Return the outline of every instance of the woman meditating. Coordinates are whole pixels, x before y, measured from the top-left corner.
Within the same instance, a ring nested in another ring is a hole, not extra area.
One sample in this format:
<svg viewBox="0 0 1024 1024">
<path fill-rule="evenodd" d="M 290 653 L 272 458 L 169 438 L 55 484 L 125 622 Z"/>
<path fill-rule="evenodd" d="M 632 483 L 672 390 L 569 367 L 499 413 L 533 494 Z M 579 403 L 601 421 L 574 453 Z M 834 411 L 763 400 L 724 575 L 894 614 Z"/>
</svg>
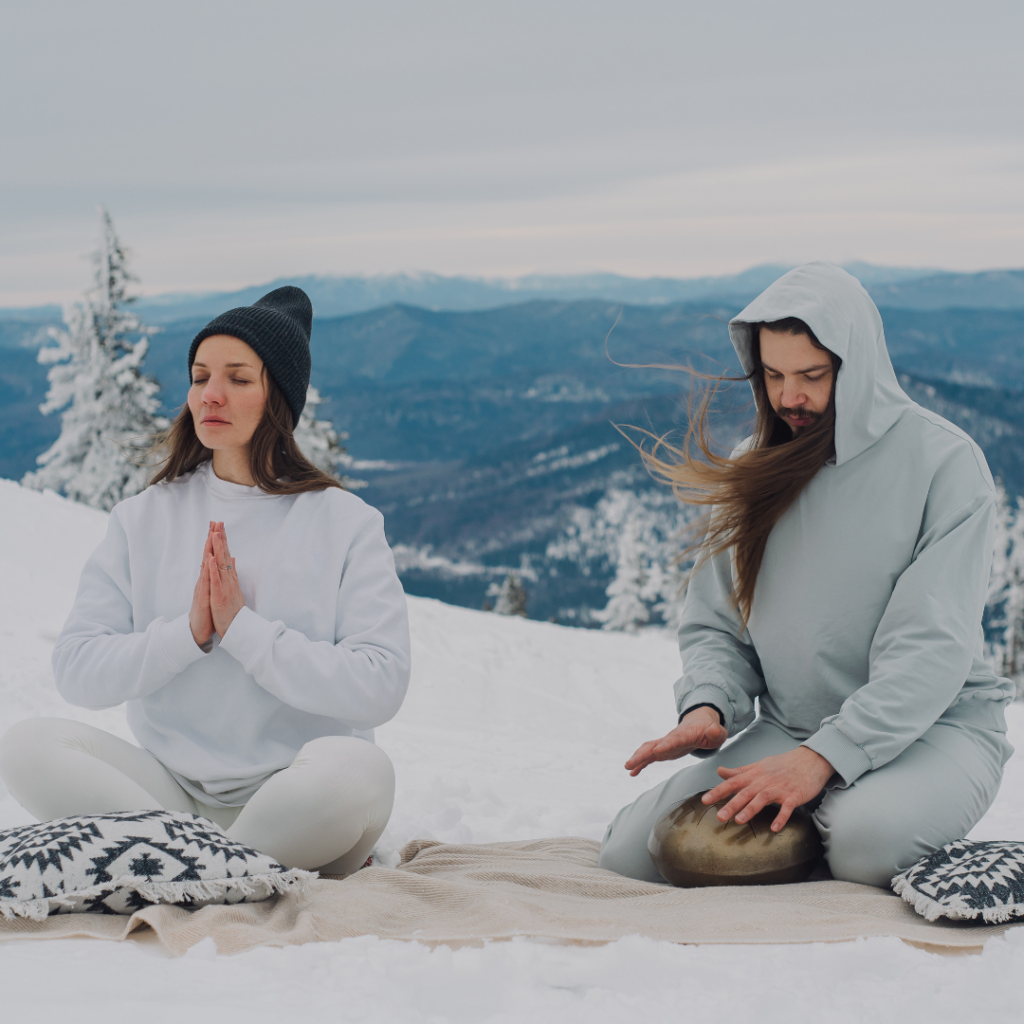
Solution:
<svg viewBox="0 0 1024 1024">
<path fill-rule="evenodd" d="M 995 489 L 982 452 L 960 429 L 914 403 L 900 388 L 888 356 L 878 310 L 860 284 L 840 268 L 820 263 L 797 268 L 777 281 L 730 323 L 731 339 L 754 393 L 757 418 L 753 437 L 730 459 L 713 452 L 706 434 L 706 404 L 675 463 L 648 456 L 648 464 L 672 483 L 683 500 L 713 506 L 701 557 L 689 581 L 679 634 L 683 674 L 675 686 L 679 724 L 662 738 L 644 743 L 625 764 L 634 777 L 652 762 L 694 754 L 705 760 L 685 768 L 620 811 L 606 831 L 600 865 L 635 878 L 661 882 L 647 847 L 652 830 L 662 815 L 705 790 L 704 804 L 723 803 L 717 819 L 746 823 L 768 805 L 777 805 L 771 828 L 781 830 L 797 806 L 811 809 L 834 878 L 886 887 L 897 872 L 969 832 L 995 798 L 1010 747 L 1003 713 L 1014 689 L 984 661 L 981 623 L 993 550 Z M 688 441 L 695 440 L 704 458 L 692 458 Z"/>
<path fill-rule="evenodd" d="M 57 719 L 34 719 L 18 723 L 0 740 L 0 773 L 15 799 L 40 820 L 76 815 L 158 808 L 200 814 L 222 825 L 231 837 L 290 866 L 346 875 L 363 865 L 389 819 L 395 790 L 392 764 L 372 740 L 372 729 L 394 717 L 405 696 L 411 667 L 406 601 L 384 533 L 382 516 L 304 459 L 293 438 L 309 384 L 312 308 L 304 291 L 287 286 L 215 319 L 194 338 L 188 357 L 191 384 L 187 404 L 168 431 L 165 460 L 148 489 L 113 508 L 105 538 L 85 566 L 73 609 L 55 647 L 53 662 L 58 691 L 72 704 L 99 710 L 127 702 L 127 720 L 138 747 L 88 725 Z"/>
</svg>

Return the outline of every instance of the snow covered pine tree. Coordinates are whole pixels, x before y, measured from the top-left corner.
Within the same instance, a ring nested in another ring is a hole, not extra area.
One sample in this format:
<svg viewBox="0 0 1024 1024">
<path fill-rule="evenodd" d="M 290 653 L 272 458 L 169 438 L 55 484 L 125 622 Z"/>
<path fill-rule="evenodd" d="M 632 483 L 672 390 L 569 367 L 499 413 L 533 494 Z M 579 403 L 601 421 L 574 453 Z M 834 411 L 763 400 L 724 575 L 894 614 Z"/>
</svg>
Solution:
<svg viewBox="0 0 1024 1024">
<path fill-rule="evenodd" d="M 635 512 L 628 516 L 623 524 L 619 538 L 616 576 L 605 590 L 609 600 L 604 610 L 594 613 L 594 618 L 603 623 L 603 629 L 636 632 L 650 621 L 649 601 L 656 596 L 652 574 L 651 557 L 640 516 Z"/>
<path fill-rule="evenodd" d="M 167 426 L 167 421 L 157 415 L 159 385 L 140 371 L 152 332 L 127 307 L 133 299 L 126 292 L 134 278 L 128 269 L 126 253 L 119 240 L 108 211 L 100 209 L 100 245 L 94 254 L 95 284 L 82 303 L 65 309 L 65 331 L 50 331 L 57 344 L 40 349 L 39 362 L 54 364 L 48 373 L 49 389 L 41 410 L 45 415 L 63 409 L 60 436 L 36 461 L 41 468 L 24 476 L 22 485 L 41 490 L 47 487 L 79 502 L 106 510 L 145 487 L 150 473 L 139 457 L 147 446 L 151 435 Z"/>
<path fill-rule="evenodd" d="M 986 608 L 986 629 L 990 656 L 996 669 L 1016 684 L 1018 700 L 1024 696 L 1024 497 L 1009 498 L 1003 486 L 999 482 L 993 565 L 989 592 Z"/>
<path fill-rule="evenodd" d="M 501 585 L 492 584 L 488 591 L 488 596 L 496 597 L 494 612 L 499 615 L 527 617 L 527 593 L 518 574 L 509 572 Z"/>
<path fill-rule="evenodd" d="M 294 439 L 306 458 L 319 469 L 337 478 L 350 491 L 366 486 L 366 481 L 352 479 L 344 475 L 342 468 L 348 469 L 354 461 L 341 443 L 349 437 L 347 433 L 338 433 L 330 420 L 316 419 L 316 410 L 324 401 L 315 387 L 310 386 L 307 391 L 306 404 L 294 431 Z"/>
</svg>

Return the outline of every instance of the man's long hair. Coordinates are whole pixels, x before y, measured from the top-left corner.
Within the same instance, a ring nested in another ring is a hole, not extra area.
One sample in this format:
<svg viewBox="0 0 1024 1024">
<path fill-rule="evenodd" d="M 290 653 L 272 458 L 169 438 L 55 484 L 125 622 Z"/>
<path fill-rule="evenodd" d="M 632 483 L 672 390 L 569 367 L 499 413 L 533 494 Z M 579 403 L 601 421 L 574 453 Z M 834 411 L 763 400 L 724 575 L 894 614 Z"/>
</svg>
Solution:
<svg viewBox="0 0 1024 1024">
<path fill-rule="evenodd" d="M 693 526 L 693 536 L 699 538 L 685 550 L 683 557 L 698 552 L 697 565 L 731 548 L 733 555 L 733 604 L 739 611 L 745 628 L 751 612 L 755 587 L 769 535 L 777 522 L 815 475 L 835 453 L 835 387 L 841 360 L 822 346 L 806 323 L 794 317 L 765 324 L 751 324 L 753 366 L 747 377 L 709 376 L 690 372 L 708 382 L 695 415 L 691 413 L 687 434 L 681 446 L 658 438 L 650 452 L 639 446 L 644 463 L 653 476 L 669 484 L 681 502 L 714 507 Z M 829 353 L 833 367 L 833 389 L 826 411 L 810 427 L 794 436 L 786 423 L 775 412 L 768 397 L 760 354 L 760 327 L 787 334 L 806 334 L 815 347 Z M 753 387 L 757 412 L 750 447 L 732 457 L 716 452 L 707 423 L 712 401 L 722 383 L 748 380 Z"/>
<path fill-rule="evenodd" d="M 303 454 L 294 439 L 292 413 L 278 385 L 264 367 L 262 372 L 266 390 L 266 398 L 263 413 L 250 442 L 250 472 L 257 486 L 266 493 L 277 495 L 295 494 L 333 487 L 344 488 L 338 480 L 313 465 Z M 192 414 L 187 402 L 168 429 L 157 437 L 149 453 L 150 460 L 158 465 L 158 470 L 150 482 L 150 486 L 163 481 L 172 481 L 191 472 L 212 458 L 212 450 L 203 446 L 196 433 Z"/>
</svg>

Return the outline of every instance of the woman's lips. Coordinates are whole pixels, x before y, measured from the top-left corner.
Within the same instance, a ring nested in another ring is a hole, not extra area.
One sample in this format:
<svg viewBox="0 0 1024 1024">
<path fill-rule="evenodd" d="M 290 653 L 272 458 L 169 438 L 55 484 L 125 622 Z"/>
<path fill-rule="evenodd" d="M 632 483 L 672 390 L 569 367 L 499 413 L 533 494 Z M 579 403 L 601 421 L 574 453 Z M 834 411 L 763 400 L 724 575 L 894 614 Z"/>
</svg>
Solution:
<svg viewBox="0 0 1024 1024">
<path fill-rule="evenodd" d="M 230 422 L 214 417 L 210 417 L 202 420 L 202 425 L 210 425 L 214 426 L 219 425 L 230 425 Z"/>
</svg>

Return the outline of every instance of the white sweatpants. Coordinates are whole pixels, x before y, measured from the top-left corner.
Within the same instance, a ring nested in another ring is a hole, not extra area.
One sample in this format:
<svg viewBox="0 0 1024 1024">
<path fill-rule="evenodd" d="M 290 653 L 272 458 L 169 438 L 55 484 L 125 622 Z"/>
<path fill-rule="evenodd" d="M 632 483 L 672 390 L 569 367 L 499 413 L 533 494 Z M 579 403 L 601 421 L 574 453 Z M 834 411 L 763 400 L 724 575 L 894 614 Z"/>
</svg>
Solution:
<svg viewBox="0 0 1024 1024">
<path fill-rule="evenodd" d="M 321 737 L 304 745 L 291 765 L 272 776 L 243 807 L 210 807 L 192 798 L 152 754 L 97 728 L 70 720 L 42 718 L 21 721 L 0 738 L 0 775 L 15 799 L 39 820 L 140 809 L 162 809 L 194 813 L 216 821 L 235 840 L 272 857 L 289 868 L 317 869 L 326 874 L 350 874 L 364 864 L 389 819 L 394 799 L 394 772 L 389 757 L 372 743 L 352 737 Z"/>
</svg>

